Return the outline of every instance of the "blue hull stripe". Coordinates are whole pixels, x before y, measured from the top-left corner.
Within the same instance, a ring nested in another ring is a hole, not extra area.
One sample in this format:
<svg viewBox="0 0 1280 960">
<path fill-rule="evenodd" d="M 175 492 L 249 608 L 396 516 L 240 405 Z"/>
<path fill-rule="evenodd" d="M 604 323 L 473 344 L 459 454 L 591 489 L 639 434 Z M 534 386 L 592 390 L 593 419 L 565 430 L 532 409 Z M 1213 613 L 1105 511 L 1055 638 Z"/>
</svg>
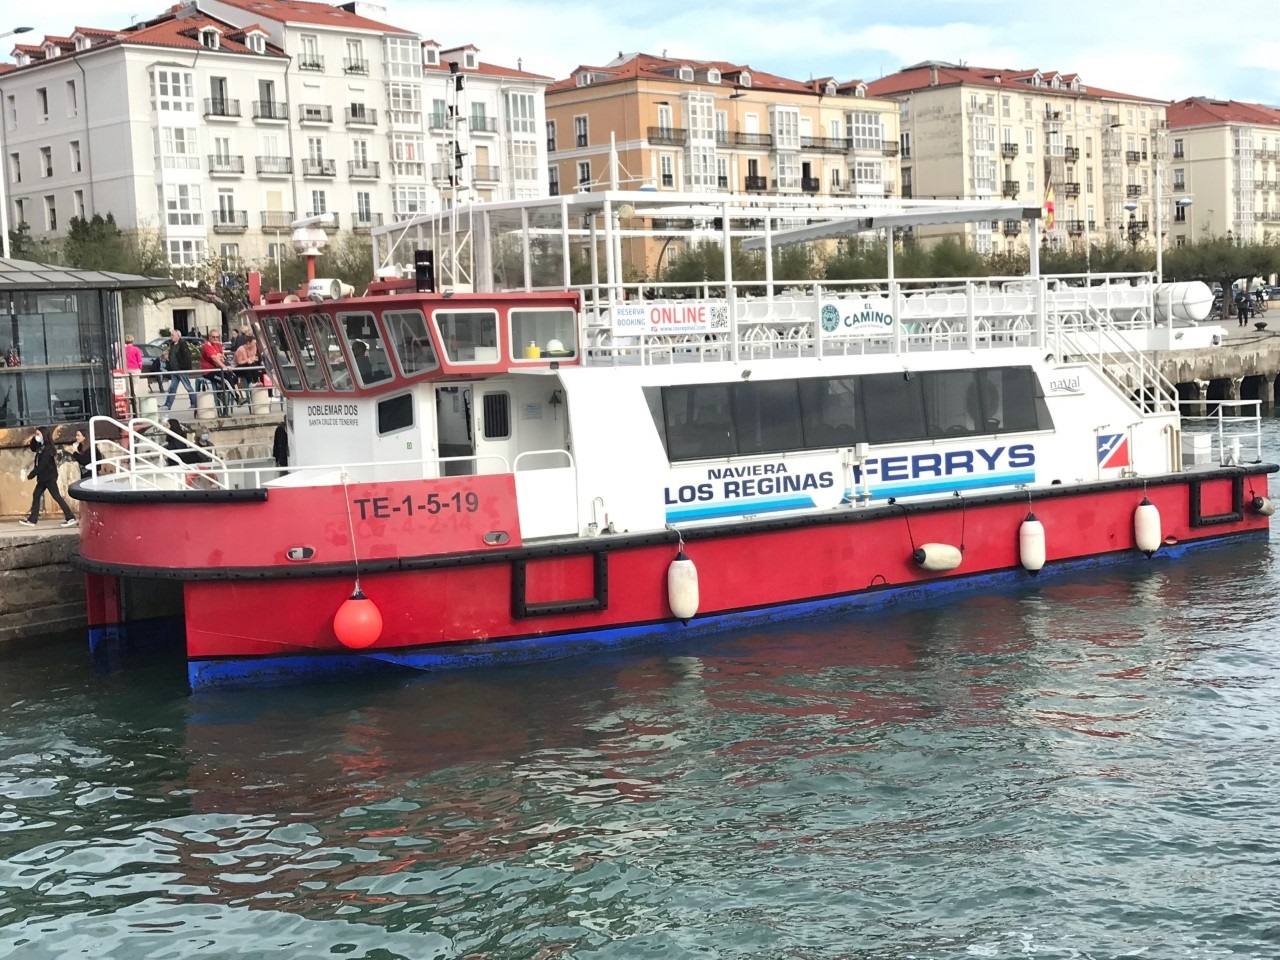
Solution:
<svg viewBox="0 0 1280 960">
<path fill-rule="evenodd" d="M 742 501 L 704 506 L 672 509 L 666 512 L 666 518 L 668 522 L 699 520 L 748 515 L 798 509 L 814 508 L 815 504 L 811 497 L 804 496 Z"/>
<path fill-rule="evenodd" d="M 871 490 L 872 498 L 878 499 L 950 492 L 1022 484 L 1035 483 L 1035 470 L 1014 472 L 1003 472 L 974 477 L 880 484 L 874 485 Z"/>
<path fill-rule="evenodd" d="M 349 654 L 340 653 L 258 658 L 192 660 L 187 664 L 191 689 L 277 684 L 305 679 L 339 679 L 412 669 L 431 672 L 548 660 L 621 648 L 637 643 L 675 638 L 688 639 L 721 633 L 738 628 L 866 611 L 933 606 L 957 593 L 980 593 L 1044 582 L 1096 566 L 1123 563 L 1158 563 L 1180 557 L 1193 549 L 1232 544 L 1243 539 L 1266 539 L 1269 532 L 1264 530 L 1163 546 L 1151 561 L 1130 549 L 1088 558 L 1056 562 L 1045 567 L 1035 579 L 1019 569 L 955 577 L 701 617 L 686 624 L 669 621 L 493 642 Z"/>
</svg>

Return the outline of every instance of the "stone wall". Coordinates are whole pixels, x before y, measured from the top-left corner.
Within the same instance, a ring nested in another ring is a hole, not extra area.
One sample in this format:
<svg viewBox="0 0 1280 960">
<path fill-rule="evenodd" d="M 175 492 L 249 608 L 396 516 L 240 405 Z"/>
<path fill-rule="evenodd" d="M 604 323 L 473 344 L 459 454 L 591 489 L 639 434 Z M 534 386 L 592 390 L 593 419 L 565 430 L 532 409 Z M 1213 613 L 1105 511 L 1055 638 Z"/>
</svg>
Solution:
<svg viewBox="0 0 1280 960">
<path fill-rule="evenodd" d="M 60 531 L 0 538 L 0 645 L 19 637 L 28 638 L 83 629 L 85 624 L 84 575 L 71 565 L 78 551 L 79 539 L 75 533 Z"/>
</svg>

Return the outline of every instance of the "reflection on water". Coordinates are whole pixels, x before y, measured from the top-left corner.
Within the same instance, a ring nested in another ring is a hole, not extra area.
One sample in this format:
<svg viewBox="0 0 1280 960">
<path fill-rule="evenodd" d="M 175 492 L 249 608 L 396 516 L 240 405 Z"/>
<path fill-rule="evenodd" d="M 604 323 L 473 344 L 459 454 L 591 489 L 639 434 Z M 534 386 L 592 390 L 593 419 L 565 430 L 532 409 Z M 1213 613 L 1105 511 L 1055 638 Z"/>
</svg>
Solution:
<svg viewBox="0 0 1280 960">
<path fill-rule="evenodd" d="M 1181 563 L 1144 561 L 912 612 L 899 610 L 579 661 L 373 683 L 188 697 L 166 671 L 101 678 L 90 673 L 78 645 L 9 653 L 0 667 L 0 954 L 24 957 L 554 957 L 1058 957 L 1275 955 L 1280 832 L 1277 569 L 1271 544 L 1247 543 L 1201 551 Z"/>
</svg>

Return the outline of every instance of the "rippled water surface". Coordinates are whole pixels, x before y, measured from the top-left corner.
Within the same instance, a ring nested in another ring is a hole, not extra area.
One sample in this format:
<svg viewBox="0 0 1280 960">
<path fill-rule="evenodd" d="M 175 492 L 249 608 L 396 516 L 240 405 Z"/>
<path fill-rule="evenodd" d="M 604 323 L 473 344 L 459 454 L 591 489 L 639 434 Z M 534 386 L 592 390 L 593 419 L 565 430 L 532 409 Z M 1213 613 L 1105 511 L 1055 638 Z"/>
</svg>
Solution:
<svg viewBox="0 0 1280 960">
<path fill-rule="evenodd" d="M 580 661 L 386 682 L 188 697 L 169 666 L 105 678 L 89 671 L 81 642 L 30 647 L 0 657 L 0 957 L 681 958 L 1274 957 L 1280 954 L 1280 572 L 1275 539 L 1202 550 L 1181 561 L 1134 562 L 906 613 L 901 610 Z M 1280 430 L 1268 423 L 1272 460 L 1280 454 Z"/>
</svg>

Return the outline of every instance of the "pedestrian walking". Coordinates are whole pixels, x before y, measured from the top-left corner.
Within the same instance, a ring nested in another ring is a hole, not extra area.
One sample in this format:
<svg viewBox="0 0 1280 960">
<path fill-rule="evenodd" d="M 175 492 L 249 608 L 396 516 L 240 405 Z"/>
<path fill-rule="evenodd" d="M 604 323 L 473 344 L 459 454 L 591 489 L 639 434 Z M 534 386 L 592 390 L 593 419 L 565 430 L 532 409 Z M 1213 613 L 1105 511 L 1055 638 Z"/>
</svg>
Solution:
<svg viewBox="0 0 1280 960">
<path fill-rule="evenodd" d="M 52 438 L 52 429 L 42 426 L 29 442 L 29 448 L 34 455 L 32 466 L 27 475 L 27 479 L 34 479 L 36 484 L 28 517 L 19 521 L 22 525 L 34 527 L 38 522 L 43 503 L 45 493 L 49 494 L 63 511 L 64 519 L 62 526 L 66 527 L 76 525 L 76 518 L 59 490 L 57 457 Z"/>
<path fill-rule="evenodd" d="M 196 408 L 196 399 L 189 372 L 194 366 L 193 349 L 175 328 L 171 333 L 168 348 L 167 368 L 171 374 L 167 397 L 164 406 L 164 410 L 171 411 L 179 383 L 184 387 L 188 395 L 192 409 Z"/>
</svg>

